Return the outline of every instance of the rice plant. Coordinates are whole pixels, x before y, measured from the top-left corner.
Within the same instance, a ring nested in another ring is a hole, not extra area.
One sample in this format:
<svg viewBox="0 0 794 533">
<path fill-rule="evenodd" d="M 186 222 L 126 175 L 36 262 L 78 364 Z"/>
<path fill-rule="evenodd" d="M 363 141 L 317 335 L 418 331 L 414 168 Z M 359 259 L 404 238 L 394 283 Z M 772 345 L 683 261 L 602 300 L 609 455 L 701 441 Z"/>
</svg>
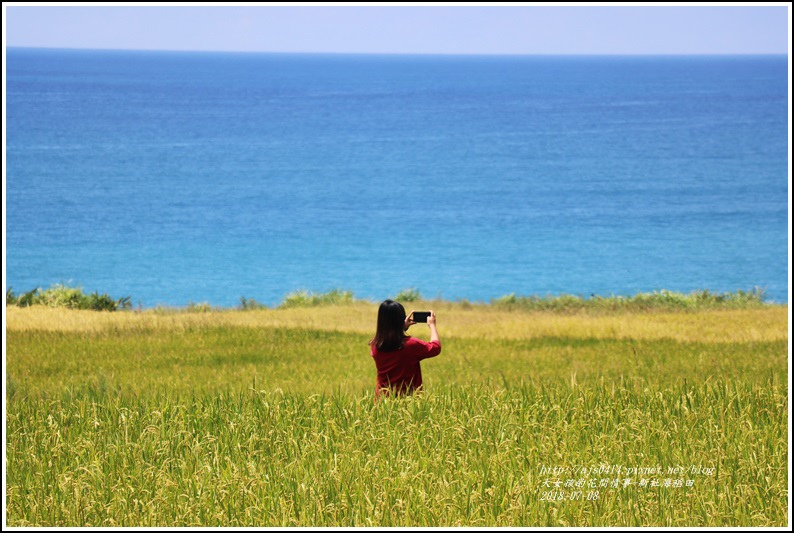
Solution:
<svg viewBox="0 0 794 533">
<path fill-rule="evenodd" d="M 368 351 L 377 304 L 352 301 L 348 304 L 204 313 L 104 313 L 40 306 L 7 308 L 6 403 L 6 521 L 13 527 L 150 527 L 173 526 L 238 527 L 491 527 L 558 526 L 785 527 L 788 514 L 788 319 L 786 306 L 659 313 L 629 312 L 587 315 L 447 303 L 438 308 L 443 354 L 422 364 L 426 390 L 409 398 L 373 400 L 374 366 Z"/>
</svg>

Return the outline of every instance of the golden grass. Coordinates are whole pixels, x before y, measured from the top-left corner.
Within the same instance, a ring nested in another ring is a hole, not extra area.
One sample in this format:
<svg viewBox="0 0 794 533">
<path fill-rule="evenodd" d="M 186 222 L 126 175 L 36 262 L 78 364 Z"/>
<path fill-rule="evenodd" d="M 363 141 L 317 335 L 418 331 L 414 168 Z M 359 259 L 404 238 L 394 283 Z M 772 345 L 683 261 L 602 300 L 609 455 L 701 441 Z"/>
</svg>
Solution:
<svg viewBox="0 0 794 533">
<path fill-rule="evenodd" d="M 550 312 L 507 311 L 487 306 L 464 307 L 454 303 L 420 302 L 410 305 L 414 310 L 434 308 L 438 315 L 438 325 L 442 337 L 526 339 L 544 337 L 653 340 L 660 339 L 706 342 L 756 342 L 788 339 L 788 307 L 776 305 L 758 309 L 689 311 L 685 312 L 624 312 L 609 314 L 579 314 L 569 315 Z M 181 330 L 197 327 L 216 326 L 305 328 L 319 330 L 361 333 L 374 333 L 378 304 L 356 302 L 351 304 L 305 308 L 268 309 L 245 311 L 229 310 L 206 312 L 178 312 L 166 313 L 154 311 L 108 313 L 36 306 L 27 308 L 7 307 L 7 331 L 35 330 L 83 332 L 132 329 Z M 418 324 L 409 331 L 412 335 L 423 337 L 428 328 Z"/>
<path fill-rule="evenodd" d="M 7 513 L 10 526 L 238 526 L 516 526 L 784 526 L 787 507 L 787 307 L 772 306 L 748 310 L 665 312 L 532 312 L 441 302 L 416 302 L 411 309 L 436 309 L 445 349 L 441 356 L 422 363 L 427 391 L 413 397 L 373 402 L 375 369 L 365 341 L 374 329 L 377 305 L 358 302 L 336 306 L 248 311 L 107 313 L 35 307 L 7 307 Z M 692 487 L 567 488 L 562 501 L 543 466 L 705 467 L 715 475 L 692 475 Z M 411 333 L 425 337 L 429 329 L 419 324 Z"/>
</svg>

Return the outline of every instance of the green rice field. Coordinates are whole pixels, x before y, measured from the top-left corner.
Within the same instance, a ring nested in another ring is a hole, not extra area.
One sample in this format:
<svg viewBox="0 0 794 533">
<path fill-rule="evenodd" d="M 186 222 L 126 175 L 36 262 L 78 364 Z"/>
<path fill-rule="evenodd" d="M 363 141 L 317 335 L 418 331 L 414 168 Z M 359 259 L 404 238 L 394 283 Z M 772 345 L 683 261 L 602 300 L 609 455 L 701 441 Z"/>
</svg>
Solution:
<svg viewBox="0 0 794 533">
<path fill-rule="evenodd" d="M 374 333 L 377 304 L 352 300 L 327 305 L 223 310 L 208 308 L 107 312 L 46 307 L 6 307 L 6 525 L 11 526 L 652 526 L 786 526 L 788 522 L 788 307 L 779 305 L 692 309 L 538 309 L 514 300 L 510 306 L 418 301 L 405 304 L 407 309 L 435 309 L 443 348 L 441 356 L 422 362 L 425 390 L 411 397 L 374 401 L 375 369 L 367 343 Z M 417 324 L 409 332 L 427 340 L 428 328 Z"/>
</svg>

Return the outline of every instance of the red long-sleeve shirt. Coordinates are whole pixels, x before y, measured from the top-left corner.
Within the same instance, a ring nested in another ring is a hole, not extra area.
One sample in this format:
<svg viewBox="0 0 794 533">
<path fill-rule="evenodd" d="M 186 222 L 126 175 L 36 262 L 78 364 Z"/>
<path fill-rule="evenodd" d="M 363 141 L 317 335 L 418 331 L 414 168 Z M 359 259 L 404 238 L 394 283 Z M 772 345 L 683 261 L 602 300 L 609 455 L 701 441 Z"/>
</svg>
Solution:
<svg viewBox="0 0 794 533">
<path fill-rule="evenodd" d="M 371 346 L 371 353 L 377 369 L 377 379 L 376 398 L 385 393 L 384 389 L 389 389 L 399 393 L 409 394 L 422 385 L 422 376 L 419 362 L 424 359 L 436 356 L 441 352 L 441 346 L 439 341 L 426 342 L 412 337 L 407 337 L 402 349 L 386 352 L 380 351 L 375 346 Z"/>
</svg>

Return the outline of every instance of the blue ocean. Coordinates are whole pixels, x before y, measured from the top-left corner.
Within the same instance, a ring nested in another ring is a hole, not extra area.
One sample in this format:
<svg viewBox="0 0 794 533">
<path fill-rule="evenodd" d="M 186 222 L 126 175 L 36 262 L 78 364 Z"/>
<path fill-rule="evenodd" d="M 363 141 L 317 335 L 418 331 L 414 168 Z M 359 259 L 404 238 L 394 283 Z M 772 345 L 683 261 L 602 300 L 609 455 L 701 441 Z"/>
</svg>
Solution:
<svg viewBox="0 0 794 533">
<path fill-rule="evenodd" d="M 193 301 L 234 308 L 243 296 L 273 306 L 296 289 L 322 293 L 337 287 L 376 302 L 411 287 L 434 299 L 485 301 L 505 295 L 627 295 L 664 289 L 683 292 L 765 289 L 768 301 L 788 302 L 788 58 L 784 56 L 434 56 L 259 54 L 63 50 L 11 48 L 7 50 L 6 133 L 6 286 L 20 292 L 61 282 L 132 299 L 134 306 L 181 306 Z"/>
</svg>

